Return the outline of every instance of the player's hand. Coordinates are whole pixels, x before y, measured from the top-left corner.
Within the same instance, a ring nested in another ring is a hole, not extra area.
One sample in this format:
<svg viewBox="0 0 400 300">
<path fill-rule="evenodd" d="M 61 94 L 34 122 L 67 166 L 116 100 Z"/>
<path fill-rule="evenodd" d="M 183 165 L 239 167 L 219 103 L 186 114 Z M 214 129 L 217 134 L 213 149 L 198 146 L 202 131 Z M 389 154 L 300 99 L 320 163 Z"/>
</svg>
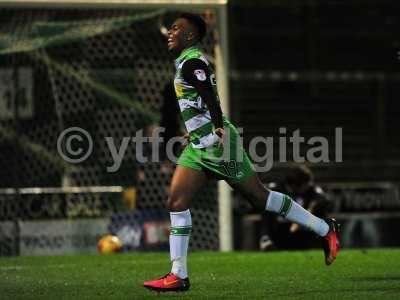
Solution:
<svg viewBox="0 0 400 300">
<path fill-rule="evenodd" d="M 189 141 L 189 137 L 190 137 L 188 132 L 187 131 L 184 135 L 184 139 L 187 141 Z"/>
<path fill-rule="evenodd" d="M 214 133 L 218 136 L 219 140 L 219 145 L 222 145 L 224 142 L 225 134 L 225 130 L 222 128 L 216 128 L 214 131 Z"/>
<path fill-rule="evenodd" d="M 190 137 L 188 132 L 186 132 L 183 137 L 184 139 L 184 144 L 183 142 L 182 146 L 185 146 L 189 144 Z"/>
</svg>

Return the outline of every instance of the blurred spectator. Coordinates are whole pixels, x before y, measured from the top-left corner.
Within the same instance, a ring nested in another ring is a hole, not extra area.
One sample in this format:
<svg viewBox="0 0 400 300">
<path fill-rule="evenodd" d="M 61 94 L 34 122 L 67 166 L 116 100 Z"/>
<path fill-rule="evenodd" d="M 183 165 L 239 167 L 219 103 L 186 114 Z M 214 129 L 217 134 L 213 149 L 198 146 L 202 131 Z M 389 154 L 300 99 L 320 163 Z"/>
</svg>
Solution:
<svg viewBox="0 0 400 300">
<path fill-rule="evenodd" d="M 290 196 L 299 204 L 312 213 L 321 218 L 325 218 L 330 208 L 330 204 L 321 188 L 314 183 L 314 175 L 310 169 L 303 165 L 299 165 L 290 169 L 282 182 L 276 183 L 271 183 L 268 187 L 272 190 L 284 193 Z M 281 217 L 277 215 L 266 212 L 262 214 L 262 225 L 260 243 L 260 250 L 265 251 L 277 249 L 302 249 L 311 248 L 318 245 L 315 234 L 296 224 L 287 222 Z"/>
</svg>

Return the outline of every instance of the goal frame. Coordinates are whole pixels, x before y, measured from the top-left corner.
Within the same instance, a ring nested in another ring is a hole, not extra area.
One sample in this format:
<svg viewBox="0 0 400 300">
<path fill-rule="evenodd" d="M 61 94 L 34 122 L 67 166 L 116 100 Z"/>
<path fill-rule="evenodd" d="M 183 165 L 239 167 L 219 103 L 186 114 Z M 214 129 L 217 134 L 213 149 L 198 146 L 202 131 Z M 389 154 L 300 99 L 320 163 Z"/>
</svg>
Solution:
<svg viewBox="0 0 400 300">
<path fill-rule="evenodd" d="M 0 0 L 0 7 L 49 8 L 72 8 L 76 7 L 85 8 L 160 8 L 185 10 L 208 8 L 214 9 L 218 13 L 217 25 L 219 33 L 219 40 L 215 47 L 215 66 L 217 78 L 218 91 L 220 98 L 222 110 L 229 117 L 230 110 L 229 91 L 229 79 L 228 72 L 229 68 L 228 19 L 228 0 L 27 0 Z M 233 227 L 232 204 L 232 195 L 230 187 L 223 181 L 218 181 L 218 188 L 219 224 L 219 237 L 220 251 L 233 251 Z"/>
</svg>

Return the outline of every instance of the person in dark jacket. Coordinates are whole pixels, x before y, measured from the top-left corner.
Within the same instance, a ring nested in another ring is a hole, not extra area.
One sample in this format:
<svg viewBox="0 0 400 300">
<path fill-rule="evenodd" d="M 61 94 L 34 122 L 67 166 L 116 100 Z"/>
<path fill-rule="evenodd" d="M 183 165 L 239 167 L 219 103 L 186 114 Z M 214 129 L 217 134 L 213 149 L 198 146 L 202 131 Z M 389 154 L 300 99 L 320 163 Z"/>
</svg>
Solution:
<svg viewBox="0 0 400 300">
<path fill-rule="evenodd" d="M 321 187 L 315 184 L 314 180 L 314 176 L 311 170 L 307 167 L 303 165 L 296 165 L 289 170 L 284 180 L 278 183 L 272 183 L 268 186 L 272 190 L 277 191 L 288 195 L 301 206 L 320 218 L 326 218 L 330 208 L 330 204 Z M 279 216 L 265 211 L 262 216 L 262 220 L 260 244 L 260 250 L 265 251 L 277 249 L 304 249 L 316 247 L 318 246 L 315 234 L 302 228 L 297 224 L 288 222 Z"/>
</svg>

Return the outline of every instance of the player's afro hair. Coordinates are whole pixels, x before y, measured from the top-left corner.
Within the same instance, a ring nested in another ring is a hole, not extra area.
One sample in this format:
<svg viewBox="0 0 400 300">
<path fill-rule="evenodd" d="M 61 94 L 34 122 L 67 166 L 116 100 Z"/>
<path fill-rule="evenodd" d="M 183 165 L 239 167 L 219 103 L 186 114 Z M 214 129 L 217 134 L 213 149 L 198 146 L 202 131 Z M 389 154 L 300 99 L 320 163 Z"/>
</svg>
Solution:
<svg viewBox="0 0 400 300">
<path fill-rule="evenodd" d="M 190 13 L 185 12 L 180 15 L 179 18 L 183 18 L 185 19 L 194 26 L 195 26 L 198 32 L 198 40 L 200 41 L 204 38 L 205 34 L 206 36 L 207 26 L 203 18 L 196 14 Z"/>
</svg>

